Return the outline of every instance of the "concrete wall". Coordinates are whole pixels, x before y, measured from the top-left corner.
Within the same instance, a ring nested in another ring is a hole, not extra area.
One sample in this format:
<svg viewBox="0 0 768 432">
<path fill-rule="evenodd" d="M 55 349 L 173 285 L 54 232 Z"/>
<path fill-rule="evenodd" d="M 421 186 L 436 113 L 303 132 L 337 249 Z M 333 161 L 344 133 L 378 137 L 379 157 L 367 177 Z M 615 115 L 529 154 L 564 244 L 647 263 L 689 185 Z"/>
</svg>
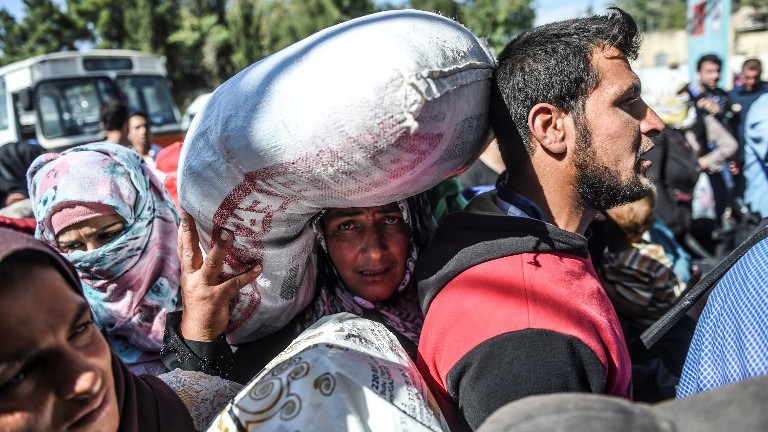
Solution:
<svg viewBox="0 0 768 432">
<path fill-rule="evenodd" d="M 641 68 L 648 68 L 687 64 L 688 59 L 687 54 L 688 49 L 687 34 L 686 30 L 676 30 L 670 31 L 645 33 L 643 36 L 643 43 L 637 61 L 632 65 Z"/>
</svg>

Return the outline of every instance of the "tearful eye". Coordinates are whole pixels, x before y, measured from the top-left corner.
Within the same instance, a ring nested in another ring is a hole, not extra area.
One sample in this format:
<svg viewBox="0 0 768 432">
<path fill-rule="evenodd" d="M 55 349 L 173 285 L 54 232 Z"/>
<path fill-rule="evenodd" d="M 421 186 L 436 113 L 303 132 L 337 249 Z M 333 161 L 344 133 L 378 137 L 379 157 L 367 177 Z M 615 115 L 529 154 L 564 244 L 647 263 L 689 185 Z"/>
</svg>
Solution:
<svg viewBox="0 0 768 432">
<path fill-rule="evenodd" d="M 393 216 L 387 216 L 385 219 L 385 223 L 390 224 L 397 224 L 403 221 L 401 217 Z"/>
<path fill-rule="evenodd" d="M 24 381 L 26 378 L 28 374 L 28 373 L 25 367 L 11 379 L 9 383 L 11 385 L 17 385 Z"/>
<path fill-rule="evenodd" d="M 77 337 L 77 336 L 81 335 L 90 329 L 91 325 L 93 325 L 95 321 L 90 320 L 82 323 L 78 325 L 73 329 L 72 334 L 73 337 Z"/>
<path fill-rule="evenodd" d="M 15 374 L 7 381 L 3 382 L 0 386 L 0 394 L 13 390 L 16 387 L 22 384 L 27 378 L 29 374 L 28 366 L 25 366 Z"/>
</svg>

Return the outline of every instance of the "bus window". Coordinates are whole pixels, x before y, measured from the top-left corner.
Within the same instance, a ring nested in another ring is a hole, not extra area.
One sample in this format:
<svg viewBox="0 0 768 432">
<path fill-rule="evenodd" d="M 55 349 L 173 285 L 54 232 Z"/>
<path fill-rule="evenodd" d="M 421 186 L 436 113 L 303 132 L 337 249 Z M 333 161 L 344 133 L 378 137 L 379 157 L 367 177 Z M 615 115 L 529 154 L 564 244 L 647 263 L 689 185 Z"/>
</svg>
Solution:
<svg viewBox="0 0 768 432">
<path fill-rule="evenodd" d="M 0 79 L 0 131 L 4 131 L 8 129 L 10 124 L 9 113 L 7 103 L 7 97 L 4 79 Z"/>
<path fill-rule="evenodd" d="M 42 120 L 41 125 L 44 135 L 49 138 L 57 138 L 65 135 L 65 130 L 63 124 L 62 114 L 57 103 L 57 98 L 50 94 L 42 94 L 40 97 L 38 106 L 40 114 Z"/>
<path fill-rule="evenodd" d="M 83 78 L 45 81 L 38 86 L 36 93 L 38 100 L 38 117 L 40 118 L 43 135 L 47 138 L 53 138 L 98 133 L 100 126 L 99 109 L 102 103 L 117 97 L 114 85 L 107 77 L 95 77 L 93 78 Z"/>
<path fill-rule="evenodd" d="M 127 96 L 129 104 L 129 111 L 145 111 L 149 116 L 153 126 L 160 126 L 168 124 L 173 124 L 177 122 L 176 114 L 174 110 L 174 105 L 166 79 L 159 76 L 119 76 L 117 79 L 118 86 L 123 94 Z"/>
</svg>

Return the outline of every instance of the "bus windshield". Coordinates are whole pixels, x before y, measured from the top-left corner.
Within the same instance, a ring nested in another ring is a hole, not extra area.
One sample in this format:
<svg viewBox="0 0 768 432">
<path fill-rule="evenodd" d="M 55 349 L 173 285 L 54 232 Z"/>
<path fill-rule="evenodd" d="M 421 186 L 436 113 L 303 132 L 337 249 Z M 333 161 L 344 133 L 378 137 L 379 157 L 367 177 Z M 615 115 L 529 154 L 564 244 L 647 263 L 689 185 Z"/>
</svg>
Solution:
<svg viewBox="0 0 768 432">
<path fill-rule="evenodd" d="M 36 105 L 43 135 L 47 138 L 57 138 L 69 136 L 98 133 L 100 128 L 99 109 L 102 103 L 117 97 L 115 88 L 111 80 L 105 77 L 96 77 L 92 78 L 82 78 L 53 80 L 42 82 L 36 90 Z"/>
<path fill-rule="evenodd" d="M 140 76 L 132 75 L 130 76 L 118 76 L 117 80 L 117 84 L 121 92 L 127 97 L 129 105 L 129 111 L 142 111 L 148 114 L 150 120 L 153 126 L 160 126 L 177 123 L 178 121 L 168 84 L 165 78 L 158 76 Z"/>
<path fill-rule="evenodd" d="M 95 77 L 51 80 L 42 82 L 36 92 L 36 106 L 43 135 L 48 139 L 82 135 L 97 134 L 100 129 L 99 107 L 110 99 L 126 97 L 130 112 L 141 111 L 147 113 L 153 126 L 160 126 L 178 123 L 173 101 L 165 78 L 158 76 L 118 76 L 116 86 L 108 77 Z"/>
</svg>

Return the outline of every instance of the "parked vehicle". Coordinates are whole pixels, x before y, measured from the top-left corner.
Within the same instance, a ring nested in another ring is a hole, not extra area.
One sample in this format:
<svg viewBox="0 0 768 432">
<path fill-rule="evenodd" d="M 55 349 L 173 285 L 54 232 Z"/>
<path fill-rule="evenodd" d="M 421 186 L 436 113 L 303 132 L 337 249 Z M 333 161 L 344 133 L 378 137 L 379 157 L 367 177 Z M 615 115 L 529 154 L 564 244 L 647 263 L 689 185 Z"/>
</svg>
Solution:
<svg viewBox="0 0 768 432">
<path fill-rule="evenodd" d="M 171 97 L 170 86 L 163 58 L 142 52 L 126 50 L 95 50 L 87 52 L 64 52 L 41 55 L 0 67 L 0 145 L 21 140 L 36 141 L 46 149 L 57 149 L 100 140 L 105 136 L 100 129 L 99 108 L 103 102 L 119 97 L 129 105 L 129 111 L 140 110 L 148 113 L 155 142 L 163 146 L 182 139 L 179 111 Z"/>
</svg>

